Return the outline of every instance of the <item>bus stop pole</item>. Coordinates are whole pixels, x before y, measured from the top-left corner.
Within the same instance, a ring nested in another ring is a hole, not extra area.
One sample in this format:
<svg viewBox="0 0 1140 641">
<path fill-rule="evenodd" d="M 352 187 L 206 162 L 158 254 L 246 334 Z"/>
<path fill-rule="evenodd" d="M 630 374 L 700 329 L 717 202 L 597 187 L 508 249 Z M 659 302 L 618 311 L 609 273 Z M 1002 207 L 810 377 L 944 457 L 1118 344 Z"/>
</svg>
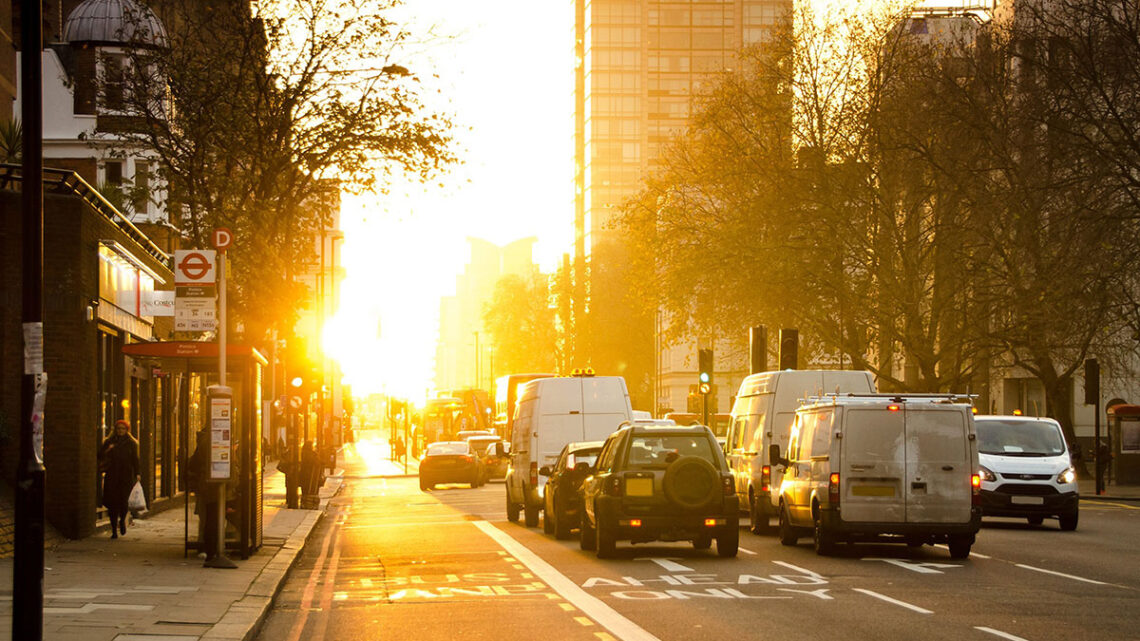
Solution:
<svg viewBox="0 0 1140 641">
<path fill-rule="evenodd" d="M 221 387 L 226 388 L 227 350 L 226 292 L 225 269 L 225 249 L 219 249 L 218 257 L 219 317 L 218 321 L 219 381 Z M 213 568 L 230 569 L 236 569 L 237 565 L 225 556 L 226 504 L 226 481 L 217 482 L 217 530 L 214 553 L 211 557 L 208 550 L 204 566 Z M 213 417 L 211 411 L 211 435 L 213 432 L 212 425 Z M 232 451 L 229 461 L 232 470 Z M 232 396 L 230 417 L 232 421 Z M 231 424 L 231 430 L 235 427 Z"/>
</svg>

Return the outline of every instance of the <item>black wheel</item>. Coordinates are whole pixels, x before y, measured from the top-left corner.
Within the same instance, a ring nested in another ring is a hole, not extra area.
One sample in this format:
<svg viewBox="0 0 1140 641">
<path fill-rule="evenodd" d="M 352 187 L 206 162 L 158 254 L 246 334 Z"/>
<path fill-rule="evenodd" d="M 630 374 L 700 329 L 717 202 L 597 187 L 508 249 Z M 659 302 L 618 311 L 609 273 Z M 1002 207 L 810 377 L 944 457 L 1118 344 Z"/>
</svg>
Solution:
<svg viewBox="0 0 1140 641">
<path fill-rule="evenodd" d="M 545 534 L 553 534 L 555 531 L 555 524 L 556 516 L 550 508 L 549 510 L 547 505 L 544 504 L 542 521 L 543 523 L 543 530 Z"/>
<path fill-rule="evenodd" d="M 1064 531 L 1074 531 L 1077 529 L 1079 518 L 1079 513 L 1078 509 L 1074 509 L 1071 513 L 1062 515 L 1059 516 L 1060 529 Z"/>
<path fill-rule="evenodd" d="M 731 521 L 730 525 L 735 522 L 735 526 L 730 527 L 717 536 L 717 556 L 725 558 L 737 557 L 739 544 L 739 525 L 738 521 Z"/>
<path fill-rule="evenodd" d="M 712 542 L 712 535 L 705 533 L 700 535 L 692 541 L 694 549 L 701 550 L 710 549 Z"/>
<path fill-rule="evenodd" d="M 587 516 L 584 512 L 581 516 L 580 537 L 580 548 L 585 551 L 592 551 L 597 549 L 597 542 L 594 529 L 590 524 Z"/>
<path fill-rule="evenodd" d="M 554 515 L 554 534 L 556 539 L 563 540 L 571 538 L 571 526 L 568 515 L 561 511 L 560 506 L 555 502 L 552 511 Z"/>
<path fill-rule="evenodd" d="M 963 559 L 968 558 L 974 537 L 971 535 L 954 535 L 950 537 L 948 546 L 951 558 L 956 559 Z"/>
<path fill-rule="evenodd" d="M 599 518 L 595 533 L 596 538 L 597 558 L 612 558 L 616 552 L 616 538 L 611 526 Z"/>
<path fill-rule="evenodd" d="M 536 506 L 532 506 L 525 498 L 525 493 L 524 495 L 524 515 L 526 527 L 537 527 L 539 519 L 539 508 Z"/>
<path fill-rule="evenodd" d="M 817 515 L 814 521 L 814 533 L 813 540 L 816 553 L 821 556 L 829 556 L 835 553 L 836 539 L 834 532 L 824 526 L 821 517 Z"/>
<path fill-rule="evenodd" d="M 794 527 L 791 525 L 787 507 L 781 503 L 779 514 L 778 534 L 780 543 L 785 546 L 795 546 L 799 537 Z"/>
<path fill-rule="evenodd" d="M 520 512 L 518 504 L 512 502 L 510 496 L 510 492 L 508 488 L 506 491 L 506 507 L 508 520 L 513 523 L 517 523 L 519 520 L 519 512 Z"/>
<path fill-rule="evenodd" d="M 1027 520 L 1030 525 L 1042 525 L 1045 517 L 1036 515 L 1027 517 Z"/>
<path fill-rule="evenodd" d="M 429 487 L 429 485 L 422 476 L 419 480 L 419 484 L 421 492 L 422 491 L 428 491 Z"/>
<path fill-rule="evenodd" d="M 757 534 L 765 534 L 771 532 L 771 528 L 769 521 L 768 513 L 762 509 L 758 499 L 754 496 L 750 495 L 750 532 Z"/>
</svg>

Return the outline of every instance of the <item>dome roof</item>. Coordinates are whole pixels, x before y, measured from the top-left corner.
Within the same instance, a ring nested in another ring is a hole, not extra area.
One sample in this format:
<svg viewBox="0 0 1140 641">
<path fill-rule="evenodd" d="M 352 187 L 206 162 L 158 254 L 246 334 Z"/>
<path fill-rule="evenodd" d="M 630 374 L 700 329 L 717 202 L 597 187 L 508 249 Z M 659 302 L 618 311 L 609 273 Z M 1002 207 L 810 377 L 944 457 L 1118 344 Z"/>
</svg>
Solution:
<svg viewBox="0 0 1140 641">
<path fill-rule="evenodd" d="M 167 35 L 163 25 L 149 8 L 133 0 L 85 0 L 68 15 L 64 31 L 64 40 L 70 43 L 86 42 L 164 47 L 167 43 Z"/>
</svg>

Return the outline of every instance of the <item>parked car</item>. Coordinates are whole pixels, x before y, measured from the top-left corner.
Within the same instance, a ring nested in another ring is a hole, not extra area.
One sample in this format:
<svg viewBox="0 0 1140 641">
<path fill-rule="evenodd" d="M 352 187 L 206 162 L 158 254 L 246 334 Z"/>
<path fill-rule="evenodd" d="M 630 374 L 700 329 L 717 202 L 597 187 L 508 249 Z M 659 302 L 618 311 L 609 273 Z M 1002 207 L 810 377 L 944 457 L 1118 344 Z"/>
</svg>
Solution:
<svg viewBox="0 0 1140 641">
<path fill-rule="evenodd" d="M 476 435 L 465 438 L 472 445 L 478 454 L 483 459 L 488 479 L 500 479 L 505 478 L 509 463 L 509 458 L 507 444 L 496 435 Z"/>
<path fill-rule="evenodd" d="M 779 540 L 784 545 L 794 545 L 800 536 L 812 534 L 817 554 L 830 555 L 838 542 L 872 541 L 905 543 L 913 546 L 946 542 L 953 558 L 967 558 L 979 527 L 981 516 L 977 449 L 971 405 L 956 397 L 929 395 L 845 394 L 813 398 L 797 410 L 785 459 L 778 444 L 770 446 L 770 465 L 786 467 L 779 489 Z"/>
<path fill-rule="evenodd" d="M 573 442 L 565 446 L 553 466 L 544 466 L 539 470 L 539 474 L 548 478 L 544 487 L 544 510 L 543 521 L 544 531 L 548 534 L 553 533 L 558 540 L 570 538 L 572 530 L 577 529 L 580 524 L 582 482 L 591 474 L 594 464 L 603 445 L 602 441 Z"/>
<path fill-rule="evenodd" d="M 618 540 L 628 540 L 634 543 L 653 541 L 691 541 L 695 549 L 708 549 L 715 538 L 719 557 L 733 557 L 738 553 L 739 531 L 739 506 L 728 467 L 711 430 L 704 426 L 675 427 L 645 426 L 633 422 L 606 438 L 592 474 L 582 483 L 581 549 L 595 551 L 600 558 L 614 556 Z"/>
<path fill-rule="evenodd" d="M 460 483 L 468 483 L 472 489 L 483 485 L 486 480 L 486 473 L 483 462 L 469 441 L 442 441 L 429 444 L 419 465 L 419 484 L 422 491 L 433 489 L 437 484 Z"/>
<path fill-rule="evenodd" d="M 1030 524 L 1039 525 L 1047 518 L 1057 518 L 1061 529 L 1071 531 L 1077 528 L 1079 516 L 1079 495 L 1076 473 L 1060 426 L 1054 419 L 1017 416 L 976 416 L 981 484 L 982 516 L 1024 517 Z"/>
</svg>

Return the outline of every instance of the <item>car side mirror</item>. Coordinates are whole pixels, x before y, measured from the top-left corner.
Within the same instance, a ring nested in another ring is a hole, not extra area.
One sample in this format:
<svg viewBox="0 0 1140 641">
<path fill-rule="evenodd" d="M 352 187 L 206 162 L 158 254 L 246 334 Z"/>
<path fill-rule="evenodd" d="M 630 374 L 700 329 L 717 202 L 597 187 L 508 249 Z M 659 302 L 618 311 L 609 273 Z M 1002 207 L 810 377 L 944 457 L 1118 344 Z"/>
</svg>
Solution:
<svg viewBox="0 0 1140 641">
<path fill-rule="evenodd" d="M 498 442 L 494 444 L 494 456 L 502 457 L 506 455 L 506 451 L 503 442 Z"/>
<path fill-rule="evenodd" d="M 539 469 L 538 474 L 542 476 L 546 476 L 548 477 L 552 475 L 552 468 L 548 465 L 544 465 Z"/>
<path fill-rule="evenodd" d="M 769 448 L 769 462 L 771 466 L 781 465 L 786 466 L 790 463 L 788 460 L 781 457 L 780 446 L 777 444 L 771 444 Z"/>
</svg>

